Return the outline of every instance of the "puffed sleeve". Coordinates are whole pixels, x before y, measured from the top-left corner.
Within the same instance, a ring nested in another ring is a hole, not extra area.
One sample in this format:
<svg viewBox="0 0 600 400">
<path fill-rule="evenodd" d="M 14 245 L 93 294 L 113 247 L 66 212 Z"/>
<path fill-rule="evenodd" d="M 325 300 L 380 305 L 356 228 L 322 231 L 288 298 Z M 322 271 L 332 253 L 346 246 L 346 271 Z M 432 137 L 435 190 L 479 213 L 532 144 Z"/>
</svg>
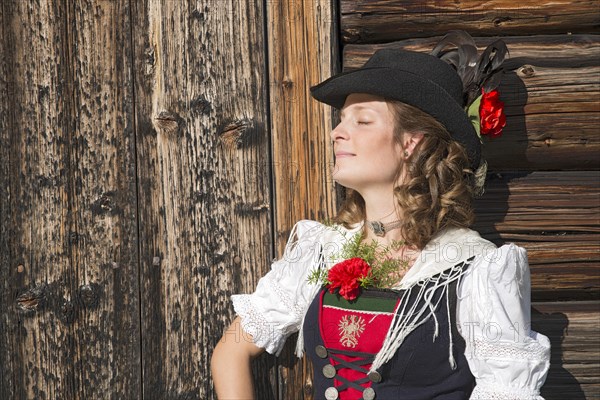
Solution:
<svg viewBox="0 0 600 400">
<path fill-rule="evenodd" d="M 544 400 L 539 393 L 548 373 L 550 356 L 550 342 L 546 336 L 531 330 L 530 307 L 530 277 L 526 250 L 513 244 L 508 244 L 476 257 L 468 272 L 464 277 L 458 290 L 457 319 L 458 328 L 466 342 L 465 354 L 477 384 L 470 399 Z"/>
<path fill-rule="evenodd" d="M 282 258 L 274 262 L 270 271 L 260 279 L 253 294 L 240 294 L 231 296 L 235 311 L 241 318 L 241 322 L 243 330 L 252 335 L 254 343 L 272 354 L 279 355 L 288 336 L 300 329 L 304 315 L 320 286 L 308 284 L 307 277 L 314 267 L 323 261 L 322 240 L 323 233 L 326 227 L 318 222 L 305 220 L 297 223 L 292 230 Z"/>
</svg>

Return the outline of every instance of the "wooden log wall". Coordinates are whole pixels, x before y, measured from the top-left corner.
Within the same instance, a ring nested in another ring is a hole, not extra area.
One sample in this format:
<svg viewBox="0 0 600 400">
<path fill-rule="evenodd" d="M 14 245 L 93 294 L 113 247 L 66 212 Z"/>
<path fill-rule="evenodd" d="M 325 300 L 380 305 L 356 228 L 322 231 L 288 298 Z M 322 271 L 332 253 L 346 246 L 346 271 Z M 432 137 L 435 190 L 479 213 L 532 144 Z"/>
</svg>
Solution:
<svg viewBox="0 0 600 400">
<path fill-rule="evenodd" d="M 0 248 L 0 399 L 214 399 L 209 369 L 210 353 L 224 329 L 234 317 L 229 295 L 252 291 L 280 251 L 294 221 L 304 218 L 323 218 L 335 208 L 335 190 L 325 167 L 331 163 L 327 132 L 332 123 L 331 110 L 309 99 L 308 87 L 331 75 L 338 65 L 334 4 L 327 0 L 302 1 L 172 0 L 5 0 L 0 4 Z M 293 342 L 279 359 L 264 354 L 255 364 L 257 398 L 292 399 L 304 388 L 306 366 L 292 355 Z"/>
<path fill-rule="evenodd" d="M 472 1 L 423 3 L 414 1 L 370 0 L 341 0 L 341 37 L 343 48 L 343 69 L 349 70 L 359 67 L 378 49 L 388 47 L 428 52 L 448 30 L 459 29 L 469 31 L 481 49 L 500 36 L 507 43 L 510 53 L 504 80 L 500 87 L 501 97 L 506 104 L 507 126 L 501 138 L 485 143 L 484 153 L 490 167 L 485 195 L 477 201 L 477 219 L 475 227 L 483 236 L 498 243 L 513 242 L 527 249 L 531 268 L 533 311 L 533 328 L 549 336 L 552 343 L 551 370 L 541 394 L 547 399 L 600 399 L 600 227 L 600 80 L 600 17 L 597 1 L 545 1 L 528 4 L 503 1 L 479 2 Z"/>
</svg>

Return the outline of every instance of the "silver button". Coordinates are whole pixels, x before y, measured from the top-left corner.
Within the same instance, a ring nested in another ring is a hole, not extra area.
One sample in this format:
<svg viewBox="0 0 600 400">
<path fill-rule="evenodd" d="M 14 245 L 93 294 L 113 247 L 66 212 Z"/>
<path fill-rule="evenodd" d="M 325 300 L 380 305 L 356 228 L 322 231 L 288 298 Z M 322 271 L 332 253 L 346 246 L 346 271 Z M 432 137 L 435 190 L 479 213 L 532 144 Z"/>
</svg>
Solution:
<svg viewBox="0 0 600 400">
<path fill-rule="evenodd" d="M 328 364 L 323 367 L 323 375 L 328 378 L 333 378 L 336 374 L 336 370 L 334 366 L 330 364 Z"/>
<path fill-rule="evenodd" d="M 368 374 L 368 377 L 372 382 L 377 383 L 381 382 L 382 378 L 380 373 L 376 371 L 373 371 Z"/>
<path fill-rule="evenodd" d="M 366 388 L 363 392 L 363 396 L 362 394 L 364 400 L 371 400 L 375 399 L 375 393 L 374 389 L 369 387 L 370 388 Z"/>
<path fill-rule="evenodd" d="M 319 346 L 316 346 L 315 351 L 318 357 L 322 358 L 326 358 L 328 354 L 327 349 L 323 346 L 321 345 L 317 345 Z"/>
<path fill-rule="evenodd" d="M 338 392 L 336 388 L 334 387 L 330 387 L 326 389 L 325 394 L 325 398 L 328 400 L 334 400 L 338 399 Z"/>
</svg>

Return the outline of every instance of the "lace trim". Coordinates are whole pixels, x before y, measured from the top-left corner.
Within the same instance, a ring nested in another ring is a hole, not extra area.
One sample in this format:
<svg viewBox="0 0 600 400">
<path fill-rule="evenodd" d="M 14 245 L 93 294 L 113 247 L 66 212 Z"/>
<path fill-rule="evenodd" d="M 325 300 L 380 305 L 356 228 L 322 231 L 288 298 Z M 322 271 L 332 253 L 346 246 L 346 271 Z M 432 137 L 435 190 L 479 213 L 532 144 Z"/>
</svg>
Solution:
<svg viewBox="0 0 600 400">
<path fill-rule="evenodd" d="M 548 349 L 537 342 L 532 342 L 525 347 L 508 344 L 500 342 L 492 342 L 479 339 L 475 339 L 469 342 L 471 345 L 471 350 L 470 354 L 473 358 L 482 359 L 489 359 L 530 360 L 543 361 L 548 359 L 547 355 Z"/>
<path fill-rule="evenodd" d="M 304 314 L 304 306 L 294 303 L 292 299 L 285 291 L 281 285 L 276 280 L 269 277 L 267 280 L 268 285 L 270 290 L 277 294 L 277 295 L 285 307 L 291 312 L 293 312 L 296 320 L 300 320 Z"/>
<path fill-rule="evenodd" d="M 540 396 L 538 391 L 533 391 L 525 389 L 516 390 L 514 389 L 500 387 L 489 385 L 484 385 L 478 384 L 475 388 L 471 395 L 470 400 L 545 400 Z"/>
<path fill-rule="evenodd" d="M 253 342 L 256 346 L 261 347 L 271 354 L 279 353 L 286 338 L 284 334 L 272 324 L 271 324 L 264 318 L 263 314 L 257 311 L 251 300 L 251 295 L 234 295 L 231 298 L 235 312 L 241 317 L 241 324 L 244 331 L 253 336 Z"/>
</svg>

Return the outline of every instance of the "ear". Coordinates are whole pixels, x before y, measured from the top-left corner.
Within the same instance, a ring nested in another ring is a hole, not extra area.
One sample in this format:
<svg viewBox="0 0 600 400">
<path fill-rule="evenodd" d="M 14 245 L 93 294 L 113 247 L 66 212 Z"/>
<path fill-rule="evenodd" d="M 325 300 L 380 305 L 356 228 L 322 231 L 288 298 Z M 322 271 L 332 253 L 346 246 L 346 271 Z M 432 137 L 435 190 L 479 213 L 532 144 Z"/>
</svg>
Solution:
<svg viewBox="0 0 600 400">
<path fill-rule="evenodd" d="M 402 142 L 402 146 L 406 156 L 404 157 L 408 158 L 412 155 L 413 151 L 423 138 L 424 134 L 420 132 L 413 133 L 409 132 L 406 132 L 403 137 Z"/>
</svg>

